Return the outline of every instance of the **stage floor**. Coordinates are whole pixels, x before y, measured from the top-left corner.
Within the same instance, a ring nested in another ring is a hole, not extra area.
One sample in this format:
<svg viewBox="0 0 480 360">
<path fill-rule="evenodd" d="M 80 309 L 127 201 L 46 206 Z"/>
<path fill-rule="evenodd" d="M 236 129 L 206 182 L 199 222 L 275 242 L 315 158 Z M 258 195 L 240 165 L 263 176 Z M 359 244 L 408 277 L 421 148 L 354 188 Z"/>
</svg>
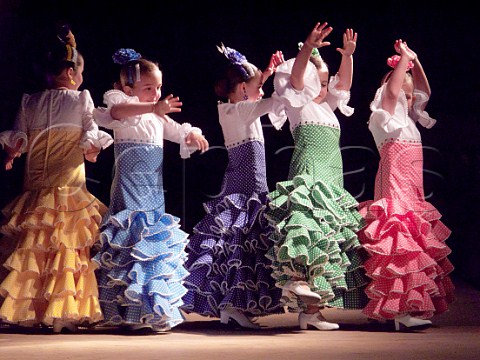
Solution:
<svg viewBox="0 0 480 360">
<path fill-rule="evenodd" d="M 297 323 L 297 315 L 288 313 L 260 318 L 258 322 L 263 329 L 250 331 L 232 328 L 220 324 L 219 320 L 186 314 L 186 321 L 167 333 L 143 335 L 134 334 L 115 329 L 98 329 L 81 331 L 75 334 L 54 334 L 48 329 L 19 333 L 0 325 L 0 356 L 2 360 L 43 359 L 86 359 L 90 360 L 131 359 L 145 360 L 154 359 L 202 359 L 206 360 L 269 359 L 275 360 L 292 359 L 309 360 L 318 359 L 353 360 L 372 359 L 403 360 L 420 359 L 424 360 L 433 359 L 480 359 L 480 292 L 462 281 L 454 278 L 457 299 L 448 312 L 433 318 L 434 326 L 426 330 L 407 333 L 394 331 L 393 324 L 371 324 L 359 312 L 330 309 L 323 312 L 327 318 L 340 323 L 340 329 L 335 331 L 300 330 Z"/>
</svg>

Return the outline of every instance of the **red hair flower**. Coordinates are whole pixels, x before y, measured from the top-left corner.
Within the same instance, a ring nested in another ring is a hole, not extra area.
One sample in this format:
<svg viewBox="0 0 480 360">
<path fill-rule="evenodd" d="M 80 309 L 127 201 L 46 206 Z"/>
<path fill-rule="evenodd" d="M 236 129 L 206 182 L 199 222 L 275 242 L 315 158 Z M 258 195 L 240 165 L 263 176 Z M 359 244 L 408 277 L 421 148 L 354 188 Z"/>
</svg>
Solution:
<svg viewBox="0 0 480 360">
<path fill-rule="evenodd" d="M 395 69 L 396 65 L 397 65 L 401 58 L 399 55 L 393 55 L 387 59 L 387 63 L 391 68 Z M 409 61 L 407 67 L 406 72 L 414 67 L 414 63 L 411 61 Z"/>
</svg>

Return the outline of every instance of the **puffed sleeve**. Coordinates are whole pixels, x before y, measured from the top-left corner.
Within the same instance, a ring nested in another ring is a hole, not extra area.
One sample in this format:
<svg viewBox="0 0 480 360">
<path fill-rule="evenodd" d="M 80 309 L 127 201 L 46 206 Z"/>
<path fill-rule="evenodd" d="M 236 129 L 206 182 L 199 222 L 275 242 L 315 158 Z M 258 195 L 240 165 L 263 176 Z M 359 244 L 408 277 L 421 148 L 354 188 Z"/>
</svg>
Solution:
<svg viewBox="0 0 480 360">
<path fill-rule="evenodd" d="M 89 91 L 87 90 L 83 90 L 80 95 L 80 100 L 82 104 L 82 123 L 84 131 L 84 134 L 81 142 L 80 147 L 86 151 L 90 149 L 92 145 L 96 147 L 105 149 L 113 143 L 113 138 L 107 133 L 103 131 L 99 130 L 98 125 L 95 123 L 93 115 L 94 103 Z"/>
<path fill-rule="evenodd" d="M 275 73 L 274 82 L 274 92 L 271 97 L 281 104 L 275 106 L 275 111 L 268 114 L 269 119 L 274 127 L 278 130 L 282 128 L 287 119 L 286 110 L 289 107 L 298 108 L 303 106 L 317 97 L 321 89 L 321 83 L 314 65 L 309 61 L 307 65 L 304 76 L 304 89 L 298 90 L 293 87 L 290 82 L 291 73 L 295 58 L 292 58 L 279 65 Z"/>
<path fill-rule="evenodd" d="M 328 86 L 328 102 L 331 107 L 334 111 L 337 107 L 341 113 L 346 116 L 351 116 L 354 112 L 354 108 L 347 105 L 350 100 L 350 91 L 344 90 L 337 90 L 336 86 L 340 80 L 337 73 L 336 75 L 331 77 Z"/>
<path fill-rule="evenodd" d="M 430 117 L 428 113 L 424 110 L 429 100 L 428 96 L 425 92 L 418 90 L 414 90 L 414 94 L 415 100 L 412 110 L 410 114 L 411 118 L 415 121 L 417 121 L 423 126 L 428 129 L 432 128 L 436 124 L 436 120 Z"/>
<path fill-rule="evenodd" d="M 19 139 L 21 142 L 20 147 L 17 152 L 23 153 L 27 151 L 28 140 L 27 133 L 27 126 L 25 112 L 25 108 L 30 96 L 29 94 L 23 94 L 20 107 L 17 113 L 15 122 L 14 123 L 13 130 L 9 130 L 0 132 L 0 144 L 4 149 L 6 145 L 11 148 L 15 148 Z"/>
<path fill-rule="evenodd" d="M 276 130 L 280 130 L 283 126 L 285 123 L 287 119 L 286 110 L 285 104 L 282 103 L 280 98 L 278 94 L 274 92 L 271 97 L 274 101 L 274 104 L 273 111 L 268 113 L 268 117 L 270 121 Z"/>
<path fill-rule="evenodd" d="M 113 105 L 124 103 L 138 103 L 138 97 L 134 96 L 130 96 L 126 95 L 123 91 L 117 90 L 110 90 L 105 93 L 103 98 L 105 103 L 108 107 L 100 107 L 96 108 L 93 112 L 95 120 L 100 126 L 113 130 L 118 128 L 122 128 L 134 126 L 138 125 L 138 124 L 141 119 L 142 115 L 138 115 L 118 120 L 111 117 L 110 112 Z"/>
<path fill-rule="evenodd" d="M 382 96 L 386 85 L 382 85 L 377 91 L 373 100 L 370 105 L 370 108 L 372 112 L 370 116 L 370 122 L 383 129 L 386 133 L 390 133 L 398 129 L 403 128 L 408 126 L 408 106 L 405 94 L 402 89 L 396 105 L 395 112 L 393 115 L 381 107 Z"/>
<path fill-rule="evenodd" d="M 290 82 L 290 78 L 292 69 L 295 59 L 292 59 L 288 60 L 277 67 L 274 80 L 274 90 L 287 105 L 294 107 L 301 107 L 319 95 L 321 88 L 321 83 L 314 65 L 309 61 L 307 65 L 304 76 L 304 90 L 298 90 L 293 87 Z"/>
<path fill-rule="evenodd" d="M 197 150 L 197 146 L 189 146 L 186 142 L 186 138 L 190 132 L 196 132 L 202 135 L 202 131 L 200 128 L 194 127 L 189 123 L 184 123 L 180 124 L 176 122 L 165 114 L 165 117 L 167 121 L 163 120 L 164 128 L 164 138 L 170 141 L 174 142 L 179 143 L 180 147 L 180 156 L 184 159 L 189 158 L 191 154 Z"/>
</svg>

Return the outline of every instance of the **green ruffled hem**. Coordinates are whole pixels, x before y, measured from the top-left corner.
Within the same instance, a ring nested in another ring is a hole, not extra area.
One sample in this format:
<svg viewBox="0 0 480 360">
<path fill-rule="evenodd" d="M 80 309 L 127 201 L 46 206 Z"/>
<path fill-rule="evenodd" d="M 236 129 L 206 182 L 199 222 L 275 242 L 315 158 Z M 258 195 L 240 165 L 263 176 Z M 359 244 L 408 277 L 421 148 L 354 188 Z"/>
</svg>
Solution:
<svg viewBox="0 0 480 360">
<path fill-rule="evenodd" d="M 311 176 L 303 175 L 277 184 L 277 189 L 270 194 L 271 200 L 267 218 L 276 229 L 270 238 L 275 244 L 266 255 L 272 260 L 273 276 L 280 287 L 293 278 L 301 278 L 308 282 L 312 290 L 321 295 L 323 305 L 345 307 L 344 296 L 346 292 L 352 294 L 357 289 L 364 287 L 368 282 L 363 269 L 363 263 L 366 257 L 356 234 L 366 224 L 356 209 L 359 203 L 345 190 L 335 186 L 328 186 L 320 181 L 313 182 Z"/>
</svg>

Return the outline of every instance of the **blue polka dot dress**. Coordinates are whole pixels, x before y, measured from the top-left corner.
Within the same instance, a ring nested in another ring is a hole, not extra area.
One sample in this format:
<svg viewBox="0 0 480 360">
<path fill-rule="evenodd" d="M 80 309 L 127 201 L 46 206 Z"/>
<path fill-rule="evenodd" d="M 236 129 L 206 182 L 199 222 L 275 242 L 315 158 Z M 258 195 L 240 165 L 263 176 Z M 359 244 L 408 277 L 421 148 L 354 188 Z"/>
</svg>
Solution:
<svg viewBox="0 0 480 360">
<path fill-rule="evenodd" d="M 280 301 L 281 289 L 277 288 L 271 274 L 270 261 L 264 256 L 272 244 L 268 237 L 273 229 L 265 218 L 265 213 L 268 207 L 265 153 L 262 130 L 259 116 L 272 109 L 273 100 L 265 99 L 258 103 L 244 101 L 236 104 L 219 104 L 220 120 L 228 152 L 228 164 L 223 178 L 222 191 L 220 196 L 204 204 L 206 215 L 194 228 L 194 233 L 189 240 L 186 267 L 190 274 L 185 281 L 188 292 L 183 299 L 185 304 L 182 308 L 188 312 L 194 312 L 204 316 L 220 317 L 220 311 L 228 307 L 234 308 L 248 316 L 259 316 L 283 312 L 283 307 Z"/>
<path fill-rule="evenodd" d="M 101 248 L 93 259 L 101 267 L 97 271 L 100 301 L 105 320 L 103 325 L 129 325 L 146 324 L 159 331 L 168 330 L 184 321 L 180 310 L 183 295 L 187 292 L 182 282 L 188 274 L 184 266 L 186 255 L 185 249 L 188 235 L 180 229 L 179 218 L 165 212 L 162 169 L 163 163 L 163 137 L 180 143 L 191 127 L 178 124 L 174 122 L 164 123 L 152 114 L 145 114 L 140 117 L 118 121 L 110 119 L 108 110 L 98 108 L 94 115 L 101 126 L 109 127 L 115 129 L 115 173 L 112 185 L 110 205 L 101 227 Z M 126 95 L 117 91 L 106 92 L 105 101 L 109 106 L 126 100 Z"/>
</svg>

